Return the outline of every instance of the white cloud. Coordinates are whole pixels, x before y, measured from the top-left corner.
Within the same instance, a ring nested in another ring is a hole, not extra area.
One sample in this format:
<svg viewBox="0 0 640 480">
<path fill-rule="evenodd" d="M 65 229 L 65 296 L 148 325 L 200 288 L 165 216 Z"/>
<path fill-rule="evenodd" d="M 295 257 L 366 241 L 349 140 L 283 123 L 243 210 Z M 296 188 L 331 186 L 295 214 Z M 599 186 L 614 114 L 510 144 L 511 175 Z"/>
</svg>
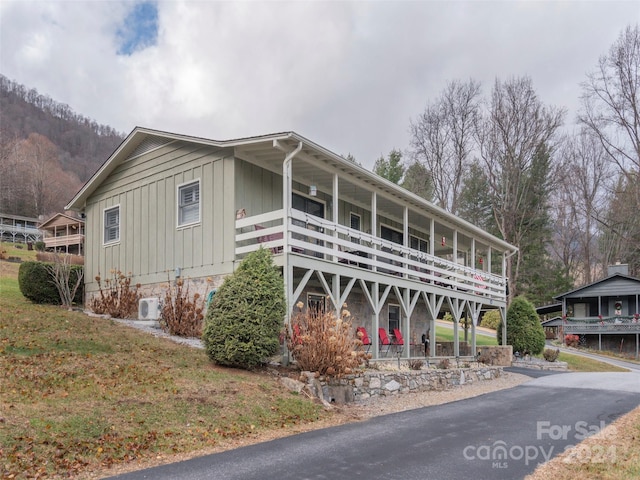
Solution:
<svg viewBox="0 0 640 480">
<path fill-rule="evenodd" d="M 409 119 L 414 118 L 438 95 L 449 79 L 479 79 L 488 95 L 495 78 L 530 75 L 543 102 L 568 107 L 573 121 L 580 91 L 579 84 L 627 24 L 639 20 L 636 2 L 233 2 L 178 1 L 158 2 L 158 36 L 155 44 L 126 56 L 118 55 L 118 32 L 133 4 L 125 1 L 58 2 L 4 0 L 0 5 L 0 73 L 72 107 L 77 112 L 125 132 L 137 125 L 221 139 L 293 129 L 341 155 L 350 152 L 369 168 L 377 157 L 395 148 L 407 148 Z"/>
</svg>

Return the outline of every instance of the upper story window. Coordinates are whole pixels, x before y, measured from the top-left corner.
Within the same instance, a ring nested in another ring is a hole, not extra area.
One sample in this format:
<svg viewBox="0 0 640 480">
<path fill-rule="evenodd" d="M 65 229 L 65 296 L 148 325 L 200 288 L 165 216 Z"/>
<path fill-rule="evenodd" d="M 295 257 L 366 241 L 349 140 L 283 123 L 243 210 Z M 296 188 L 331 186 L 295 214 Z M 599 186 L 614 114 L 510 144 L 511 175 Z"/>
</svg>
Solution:
<svg viewBox="0 0 640 480">
<path fill-rule="evenodd" d="M 120 205 L 103 210 L 104 212 L 104 236 L 103 243 L 106 244 L 117 242 L 120 240 Z"/>
<path fill-rule="evenodd" d="M 181 185 L 178 186 L 178 226 L 182 226 L 200 222 L 200 181 L 196 179 L 196 181 Z"/>
</svg>

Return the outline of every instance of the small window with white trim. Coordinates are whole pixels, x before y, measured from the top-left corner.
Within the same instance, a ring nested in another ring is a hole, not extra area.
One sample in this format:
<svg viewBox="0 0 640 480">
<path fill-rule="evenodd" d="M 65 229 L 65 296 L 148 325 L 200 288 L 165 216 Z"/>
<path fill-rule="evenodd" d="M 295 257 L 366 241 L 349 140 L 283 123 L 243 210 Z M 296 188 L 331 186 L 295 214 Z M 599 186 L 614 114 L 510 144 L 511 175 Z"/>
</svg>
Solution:
<svg viewBox="0 0 640 480">
<path fill-rule="evenodd" d="M 350 215 L 350 227 L 351 229 L 360 231 L 361 229 L 361 216 L 358 214 L 351 212 Z M 353 243 L 360 243 L 359 239 L 355 237 L 351 237 L 350 240 Z"/>
<path fill-rule="evenodd" d="M 178 186 L 178 227 L 200 222 L 200 181 L 196 179 L 196 181 L 181 185 Z"/>
<path fill-rule="evenodd" d="M 105 245 L 117 242 L 120 240 L 120 209 L 119 205 L 104 210 L 104 218 L 103 222 L 104 228 L 104 233 L 103 242 Z"/>
<path fill-rule="evenodd" d="M 392 333 L 394 329 L 400 329 L 400 306 L 391 304 L 388 306 L 389 310 L 388 320 L 389 324 L 389 332 Z"/>
</svg>

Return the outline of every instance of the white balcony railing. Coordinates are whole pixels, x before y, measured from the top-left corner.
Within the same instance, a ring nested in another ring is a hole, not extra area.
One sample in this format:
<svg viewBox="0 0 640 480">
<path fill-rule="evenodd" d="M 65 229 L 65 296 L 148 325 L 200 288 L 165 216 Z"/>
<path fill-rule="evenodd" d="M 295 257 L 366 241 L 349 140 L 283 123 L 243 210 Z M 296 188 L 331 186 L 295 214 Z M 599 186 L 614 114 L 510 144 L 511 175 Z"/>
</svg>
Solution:
<svg viewBox="0 0 640 480">
<path fill-rule="evenodd" d="M 439 287 L 454 289 L 499 300 L 506 301 L 505 279 L 500 276 L 461 265 L 421 251 L 415 250 L 351 228 L 296 210 L 292 210 L 287 232 L 287 249 L 291 253 L 343 264 L 352 268 L 359 268 L 380 274 L 391 275 L 418 282 L 432 284 Z M 284 245 L 283 210 L 279 210 L 241 219 L 236 221 L 236 255 L 240 257 L 261 247 L 271 249 L 276 256 L 283 253 Z"/>
<path fill-rule="evenodd" d="M 45 248 L 51 248 L 70 245 L 76 245 L 83 244 L 85 236 L 82 233 L 73 235 L 50 237 L 45 236 L 44 238 Z"/>
</svg>

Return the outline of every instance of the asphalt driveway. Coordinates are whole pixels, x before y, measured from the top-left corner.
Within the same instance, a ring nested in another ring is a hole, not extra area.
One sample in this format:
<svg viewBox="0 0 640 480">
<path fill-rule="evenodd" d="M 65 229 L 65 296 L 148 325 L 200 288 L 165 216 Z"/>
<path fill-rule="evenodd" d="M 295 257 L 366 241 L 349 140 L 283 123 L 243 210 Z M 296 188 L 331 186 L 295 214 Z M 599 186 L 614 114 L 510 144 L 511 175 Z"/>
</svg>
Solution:
<svg viewBox="0 0 640 480">
<path fill-rule="evenodd" d="M 203 480 L 328 479 L 461 479 L 520 479 L 534 470 L 537 464 L 545 461 L 599 430 L 640 404 L 640 373 L 565 373 L 550 375 L 531 371 L 523 372 L 539 377 L 517 387 L 447 404 L 383 416 L 357 423 L 314 431 L 221 453 L 114 477 L 120 480 L 161 479 Z M 594 461 L 601 459 L 602 452 L 596 450 L 583 455 L 594 454 Z"/>
</svg>

